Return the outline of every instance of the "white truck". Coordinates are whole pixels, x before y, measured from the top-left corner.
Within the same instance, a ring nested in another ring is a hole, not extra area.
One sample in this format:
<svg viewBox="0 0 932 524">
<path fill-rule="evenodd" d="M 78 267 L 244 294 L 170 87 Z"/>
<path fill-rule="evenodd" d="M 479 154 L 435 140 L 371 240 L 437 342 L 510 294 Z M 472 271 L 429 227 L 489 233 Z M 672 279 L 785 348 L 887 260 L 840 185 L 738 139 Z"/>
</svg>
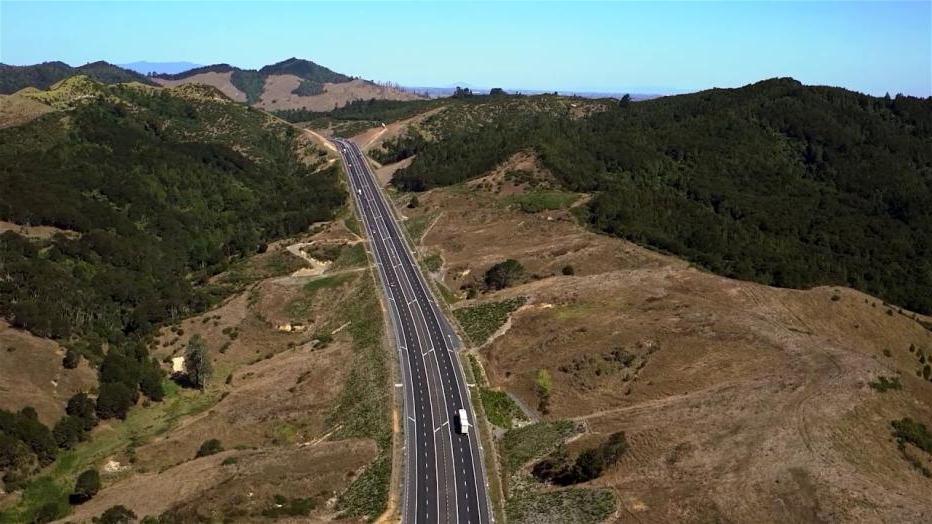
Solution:
<svg viewBox="0 0 932 524">
<path fill-rule="evenodd" d="M 459 434 L 468 434 L 468 429 L 470 425 L 468 421 L 467 413 L 465 409 L 459 409 L 458 412 Z"/>
</svg>

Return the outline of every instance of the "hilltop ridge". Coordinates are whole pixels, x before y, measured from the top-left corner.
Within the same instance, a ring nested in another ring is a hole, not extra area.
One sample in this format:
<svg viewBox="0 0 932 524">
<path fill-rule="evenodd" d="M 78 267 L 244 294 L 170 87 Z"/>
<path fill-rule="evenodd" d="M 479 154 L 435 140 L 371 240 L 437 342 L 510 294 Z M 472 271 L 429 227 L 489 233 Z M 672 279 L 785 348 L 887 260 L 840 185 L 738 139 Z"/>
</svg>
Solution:
<svg viewBox="0 0 932 524">
<path fill-rule="evenodd" d="M 38 89 L 48 89 L 54 84 L 66 78 L 83 74 L 99 82 L 106 84 L 124 83 L 134 81 L 150 85 L 156 85 L 145 76 L 134 71 L 103 61 L 95 61 L 77 67 L 73 67 L 61 61 L 52 61 L 33 65 L 19 66 L 0 63 L 0 94 L 11 94 L 27 87 L 34 87 Z"/>
</svg>

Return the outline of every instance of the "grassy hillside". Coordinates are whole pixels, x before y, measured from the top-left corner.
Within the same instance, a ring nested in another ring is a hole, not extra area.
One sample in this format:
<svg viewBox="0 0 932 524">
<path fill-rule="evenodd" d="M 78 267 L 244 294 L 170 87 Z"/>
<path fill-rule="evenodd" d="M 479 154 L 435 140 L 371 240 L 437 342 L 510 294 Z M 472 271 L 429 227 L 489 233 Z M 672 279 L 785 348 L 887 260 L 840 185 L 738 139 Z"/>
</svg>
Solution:
<svg viewBox="0 0 932 524">
<path fill-rule="evenodd" d="M 230 81 L 235 87 L 246 95 L 247 103 L 252 105 L 261 98 L 267 77 L 271 75 L 294 75 L 302 79 L 302 84 L 293 92 L 301 96 L 312 96 L 324 93 L 323 84 L 349 82 L 352 78 L 336 72 L 310 61 L 296 58 L 290 58 L 281 62 L 265 66 L 258 70 L 243 69 L 226 64 L 217 64 L 199 67 L 176 74 L 166 74 L 156 75 L 157 78 L 176 81 L 185 79 L 202 73 L 226 73 L 231 72 Z"/>
<path fill-rule="evenodd" d="M 0 289 L 0 313 L 18 327 L 65 341 L 83 341 L 91 346 L 144 336 L 153 326 L 210 304 L 213 291 L 200 284 L 234 258 L 254 252 L 269 240 L 301 231 L 313 222 L 329 218 L 343 200 L 335 169 L 315 173 L 297 156 L 295 131 L 226 99 L 210 88 L 190 86 L 169 90 L 93 84 L 98 96 L 77 103 L 72 110 L 50 113 L 26 125 L 0 130 L 0 219 L 19 224 L 48 225 L 79 233 L 36 242 L 9 232 L 0 237 L 4 276 Z"/>
<path fill-rule="evenodd" d="M 418 155 L 413 164 L 395 174 L 394 184 L 401 189 L 418 190 L 455 183 L 483 174 L 518 150 L 536 150 L 545 166 L 569 189 L 597 193 L 587 208 L 587 220 L 597 229 L 677 254 L 721 274 L 786 287 L 804 287 L 820 284 L 846 284 L 920 312 L 932 312 L 932 146 L 932 101 L 905 97 L 881 99 L 834 88 L 804 86 L 791 79 L 775 79 L 737 89 L 715 90 L 636 103 L 613 104 L 611 108 L 572 119 L 574 110 L 529 112 L 514 103 L 515 98 L 459 106 L 473 112 L 446 110 L 426 122 L 432 140 L 402 139 L 387 151 L 405 149 Z"/>
<path fill-rule="evenodd" d="M 130 82 L 138 82 L 146 84 L 153 84 L 146 76 L 103 61 L 92 62 L 78 67 L 72 67 L 65 63 L 56 61 L 27 66 L 17 66 L 0 64 L 0 94 L 10 94 L 26 87 L 33 87 L 44 90 L 61 80 L 77 75 L 85 75 L 101 83 L 110 84 Z"/>
</svg>

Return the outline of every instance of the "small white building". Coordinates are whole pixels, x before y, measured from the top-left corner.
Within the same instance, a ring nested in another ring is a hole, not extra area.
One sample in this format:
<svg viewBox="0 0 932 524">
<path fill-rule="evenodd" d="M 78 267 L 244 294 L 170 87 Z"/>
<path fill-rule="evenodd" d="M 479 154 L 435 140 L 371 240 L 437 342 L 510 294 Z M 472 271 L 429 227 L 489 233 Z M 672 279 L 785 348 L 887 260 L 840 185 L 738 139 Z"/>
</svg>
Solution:
<svg viewBox="0 0 932 524">
<path fill-rule="evenodd" d="M 172 374 L 185 374 L 185 361 L 184 357 L 172 357 Z"/>
</svg>

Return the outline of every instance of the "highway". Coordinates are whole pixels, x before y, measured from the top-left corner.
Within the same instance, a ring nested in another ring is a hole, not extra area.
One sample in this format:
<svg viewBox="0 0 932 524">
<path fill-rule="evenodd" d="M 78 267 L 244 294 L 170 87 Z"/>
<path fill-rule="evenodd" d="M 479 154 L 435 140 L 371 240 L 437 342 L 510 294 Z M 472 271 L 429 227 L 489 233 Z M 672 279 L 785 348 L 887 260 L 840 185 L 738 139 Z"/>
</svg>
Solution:
<svg viewBox="0 0 932 524">
<path fill-rule="evenodd" d="M 441 310 L 417 263 L 390 204 L 379 187 L 363 155 L 356 145 L 348 140 L 333 139 L 346 165 L 350 185 L 378 271 L 379 278 L 389 311 L 400 365 L 404 404 L 405 432 L 404 454 L 405 458 L 402 521 L 406 523 L 491 523 L 490 507 L 479 439 L 474 428 L 470 427 L 465 435 L 460 432 L 458 410 L 465 408 L 470 425 L 475 419 L 469 395 L 456 352 L 462 345 L 450 323 Z"/>
</svg>

